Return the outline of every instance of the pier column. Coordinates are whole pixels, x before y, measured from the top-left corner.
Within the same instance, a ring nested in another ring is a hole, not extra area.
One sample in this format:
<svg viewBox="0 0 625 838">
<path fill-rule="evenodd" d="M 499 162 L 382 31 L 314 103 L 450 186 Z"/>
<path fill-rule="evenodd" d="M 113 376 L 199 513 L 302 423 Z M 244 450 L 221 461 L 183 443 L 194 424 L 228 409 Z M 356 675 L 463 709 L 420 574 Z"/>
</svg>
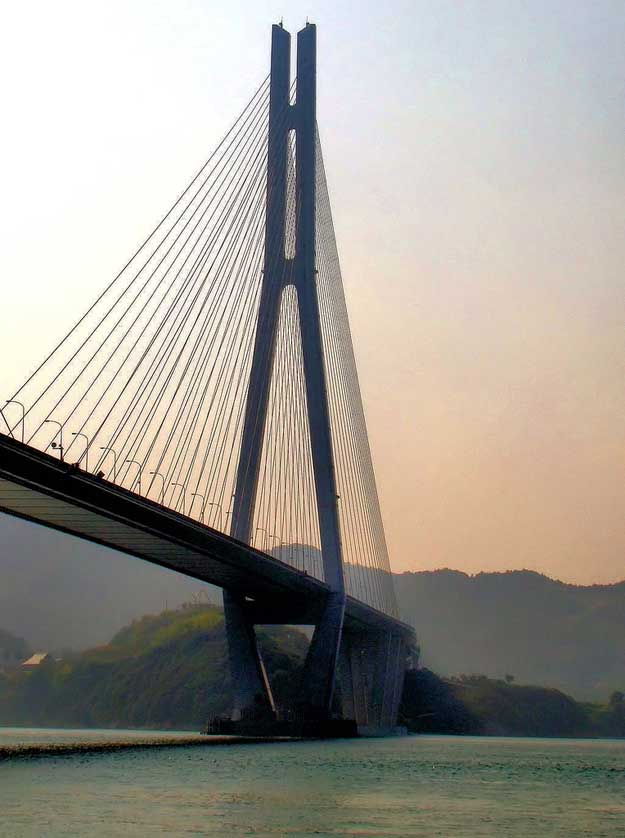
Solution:
<svg viewBox="0 0 625 838">
<path fill-rule="evenodd" d="M 402 637 L 388 632 L 373 631 L 357 633 L 344 633 L 341 654 L 341 693 L 343 700 L 343 715 L 347 718 L 350 712 L 363 732 L 374 734 L 388 733 L 396 727 L 407 661 L 407 647 Z"/>
</svg>

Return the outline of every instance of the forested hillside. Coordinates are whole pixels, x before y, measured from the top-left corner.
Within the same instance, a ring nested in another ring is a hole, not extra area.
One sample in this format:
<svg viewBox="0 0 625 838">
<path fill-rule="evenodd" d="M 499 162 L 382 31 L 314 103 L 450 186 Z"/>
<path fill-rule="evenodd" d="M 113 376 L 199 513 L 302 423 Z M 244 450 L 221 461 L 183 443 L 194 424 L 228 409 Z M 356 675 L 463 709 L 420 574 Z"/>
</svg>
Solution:
<svg viewBox="0 0 625 838">
<path fill-rule="evenodd" d="M 191 604 L 156 615 L 145 616 L 118 632 L 109 644 L 30 670 L 10 670 L 0 677 L 0 725 L 201 729 L 209 716 L 227 712 L 231 705 L 231 686 L 227 662 L 222 610 L 213 606 Z M 528 686 L 478 676 L 447 680 L 424 668 L 407 674 L 401 711 L 401 722 L 414 732 L 555 736 L 625 736 L 625 701 L 622 692 L 614 692 L 609 703 L 599 705 L 581 704 L 556 689 Z M 276 701 L 280 705 L 289 705 L 295 697 L 308 640 L 300 631 L 284 628 L 260 631 L 260 641 Z"/>
<path fill-rule="evenodd" d="M 450 570 L 394 574 L 395 585 L 403 617 L 416 626 L 424 663 L 443 675 L 483 674 L 500 679 L 511 673 L 517 681 L 557 687 L 577 698 L 605 701 L 613 690 L 623 689 L 625 672 L 625 583 L 583 587 L 562 583 L 533 572 L 484 573 L 473 576 Z M 145 612 L 157 612 L 200 596 L 221 603 L 221 593 L 217 589 L 142 561 L 0 514 L 0 627 L 25 638 L 30 647 L 49 651 L 78 650 L 104 643 L 124 625 Z"/>
<path fill-rule="evenodd" d="M 606 703 L 581 703 L 557 689 L 528 685 L 519 685 L 509 681 L 478 676 L 469 676 L 454 680 L 444 679 L 427 669 L 420 669 L 407 673 L 401 710 L 401 720 L 412 732 L 512 736 L 564 737 L 625 737 L 625 697 L 622 691 L 614 691 Z"/>
<path fill-rule="evenodd" d="M 117 633 L 110 643 L 30 672 L 16 672 L 0 677 L 0 725 L 123 727 L 200 729 L 210 715 L 221 713 L 230 707 L 231 693 L 221 608 L 204 605 L 187 605 L 178 609 L 143 617 Z M 260 642 L 277 701 L 284 702 L 291 696 L 308 643 L 306 637 L 298 631 L 280 629 L 260 631 Z"/>
<path fill-rule="evenodd" d="M 405 573 L 394 576 L 402 616 L 416 626 L 424 664 L 445 675 L 482 674 L 498 678 L 511 674 L 519 682 L 554 686 L 579 698 L 605 700 L 614 689 L 622 689 L 625 679 L 625 583 L 586 587 L 564 584 L 533 572 L 482 573 L 472 577 L 450 569 L 432 572 Z"/>
</svg>

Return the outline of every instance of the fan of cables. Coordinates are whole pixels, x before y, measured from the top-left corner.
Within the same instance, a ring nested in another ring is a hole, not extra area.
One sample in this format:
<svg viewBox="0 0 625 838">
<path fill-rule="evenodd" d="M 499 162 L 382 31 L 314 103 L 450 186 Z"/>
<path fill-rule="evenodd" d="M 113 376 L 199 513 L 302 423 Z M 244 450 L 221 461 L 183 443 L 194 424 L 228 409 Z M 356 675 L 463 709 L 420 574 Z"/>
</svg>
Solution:
<svg viewBox="0 0 625 838">
<path fill-rule="evenodd" d="M 266 215 L 269 79 L 264 80 L 222 141 L 153 231 L 104 291 L 9 400 L 24 404 L 23 418 L 10 424 L 2 411 L 5 429 L 25 442 L 223 532 L 229 532 L 248 386 L 262 286 L 266 228 L 273 227 Z M 387 613 L 397 613 L 347 316 L 320 143 L 317 147 L 317 233 L 318 291 L 336 470 L 340 495 L 340 521 L 348 592 Z M 286 282 L 282 291 L 251 540 L 255 546 L 308 573 L 323 578 L 317 509 L 295 286 Z M 291 256 L 295 246 L 295 147 L 289 137 L 286 195 L 285 256 Z"/>
</svg>

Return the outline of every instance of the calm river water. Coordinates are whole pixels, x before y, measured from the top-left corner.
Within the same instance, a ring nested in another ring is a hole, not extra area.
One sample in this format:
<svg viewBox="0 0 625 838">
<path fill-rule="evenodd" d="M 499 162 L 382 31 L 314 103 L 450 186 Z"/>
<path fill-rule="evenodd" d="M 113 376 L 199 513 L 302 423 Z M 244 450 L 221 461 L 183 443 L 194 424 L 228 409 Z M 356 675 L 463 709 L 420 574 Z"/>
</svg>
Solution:
<svg viewBox="0 0 625 838">
<path fill-rule="evenodd" d="M 625 742 L 602 740 L 551 740 L 495 738 L 411 737 L 400 739 L 311 742 L 132 751 L 84 756 L 60 756 L 0 762 L 0 836 L 142 836 L 167 835 L 272 836 L 395 836 L 511 836 L 515 838 L 597 836 L 625 836 Z M 108 733 L 0 731 L 0 744 L 12 741 L 55 741 L 112 735 Z"/>
</svg>

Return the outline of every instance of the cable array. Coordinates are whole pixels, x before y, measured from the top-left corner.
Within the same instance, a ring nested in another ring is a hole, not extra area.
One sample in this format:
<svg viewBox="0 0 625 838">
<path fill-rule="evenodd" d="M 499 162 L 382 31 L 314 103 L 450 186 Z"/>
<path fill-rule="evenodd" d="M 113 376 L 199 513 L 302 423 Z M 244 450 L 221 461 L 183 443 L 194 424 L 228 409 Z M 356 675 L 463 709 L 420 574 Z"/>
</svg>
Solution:
<svg viewBox="0 0 625 838">
<path fill-rule="evenodd" d="M 1 415 L 8 431 L 25 442 L 223 532 L 229 533 L 255 337 L 267 325 L 258 321 L 268 229 L 276 227 L 266 215 L 269 162 L 268 149 L 269 83 L 264 80 L 213 154 L 125 266 L 7 403 Z M 388 614 L 397 614 L 348 321 L 320 143 L 317 147 L 317 283 L 335 462 L 340 497 L 339 508 L 347 591 Z M 319 532 L 296 289 L 285 272 L 271 365 L 272 371 L 250 543 L 303 571 L 323 579 Z M 292 271 L 296 232 L 296 184 L 294 136 L 288 138 L 284 272 Z M 9 401 L 23 405 L 23 416 L 9 423 Z M 288 127 L 289 112 L 277 116 Z"/>
<path fill-rule="evenodd" d="M 368 436 L 352 341 L 320 139 L 317 131 L 316 156 L 316 247 L 319 305 L 337 485 L 346 589 L 350 594 L 393 616 L 398 613 Z"/>
</svg>

